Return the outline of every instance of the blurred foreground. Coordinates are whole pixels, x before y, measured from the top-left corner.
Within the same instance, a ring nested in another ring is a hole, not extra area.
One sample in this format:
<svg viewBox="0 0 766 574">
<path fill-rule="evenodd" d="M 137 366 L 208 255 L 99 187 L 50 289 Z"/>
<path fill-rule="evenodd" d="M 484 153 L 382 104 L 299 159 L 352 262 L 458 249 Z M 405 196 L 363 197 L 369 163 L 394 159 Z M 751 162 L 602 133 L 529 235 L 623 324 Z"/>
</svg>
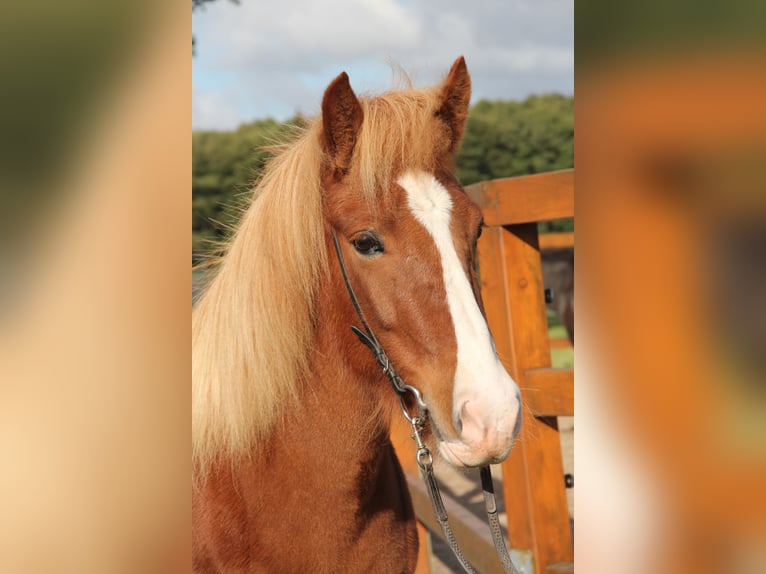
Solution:
<svg viewBox="0 0 766 574">
<path fill-rule="evenodd" d="M 576 555 L 579 572 L 703 572 L 766 573 L 766 161 L 766 57 L 754 49 L 720 50 L 631 57 L 630 64 L 610 62 L 578 71 L 576 173 L 578 232 L 578 333 L 576 391 L 576 457 L 578 524 Z"/>
<path fill-rule="evenodd" d="M 189 192 L 191 180 L 189 34 L 189 8 L 175 14 L 158 4 L 78 1 L 69 3 L 27 2 L 3 8 L 3 88 L 2 124 L 25 129 L 30 141 L 15 141 L 12 128 L 2 131 L 0 304 L 0 573 L 188 572 L 190 568 L 189 411 Z M 5 152 L 16 145 L 14 160 Z"/>
</svg>

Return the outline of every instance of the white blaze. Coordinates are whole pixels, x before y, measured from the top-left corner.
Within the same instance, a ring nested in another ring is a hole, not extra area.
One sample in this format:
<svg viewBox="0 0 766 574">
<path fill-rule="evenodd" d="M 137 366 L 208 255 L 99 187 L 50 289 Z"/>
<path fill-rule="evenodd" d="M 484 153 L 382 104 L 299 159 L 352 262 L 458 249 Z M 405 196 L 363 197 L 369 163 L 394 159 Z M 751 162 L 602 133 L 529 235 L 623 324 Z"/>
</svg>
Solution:
<svg viewBox="0 0 766 574">
<path fill-rule="evenodd" d="M 457 364 L 454 383 L 454 408 L 459 410 L 462 404 L 472 403 L 470 415 L 459 413 L 464 418 L 463 442 L 482 448 L 487 441 L 502 442 L 505 435 L 509 446 L 519 409 L 518 388 L 500 363 L 493 348 L 489 331 L 474 295 L 473 290 L 456 251 L 450 227 L 453 202 L 447 189 L 430 173 L 409 171 L 396 181 L 407 193 L 408 205 L 413 215 L 425 228 L 433 239 L 440 255 L 447 301 L 454 325 L 457 344 Z M 470 418 L 475 424 L 477 416 L 481 419 L 481 429 L 465 429 L 465 419 Z M 458 457 L 465 463 L 464 456 L 470 457 L 469 450 L 452 448 L 453 454 L 459 449 L 463 455 Z"/>
</svg>

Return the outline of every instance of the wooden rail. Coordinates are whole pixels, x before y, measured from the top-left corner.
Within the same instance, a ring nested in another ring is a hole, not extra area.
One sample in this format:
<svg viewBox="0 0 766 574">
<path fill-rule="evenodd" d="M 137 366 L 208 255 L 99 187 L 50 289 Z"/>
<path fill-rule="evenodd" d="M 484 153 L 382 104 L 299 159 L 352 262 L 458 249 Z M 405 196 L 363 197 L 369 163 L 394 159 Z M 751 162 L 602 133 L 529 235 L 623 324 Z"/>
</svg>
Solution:
<svg viewBox="0 0 766 574">
<path fill-rule="evenodd" d="M 516 563 L 525 568 L 524 574 L 573 572 L 573 543 L 566 497 L 557 416 L 574 415 L 573 369 L 552 369 L 540 255 L 541 246 L 555 248 L 573 245 L 574 234 L 562 234 L 542 240 L 536 227 L 539 221 L 574 217 L 574 169 L 557 172 L 482 182 L 466 188 L 467 193 L 482 207 L 486 227 L 478 245 L 482 295 L 488 320 L 500 358 L 521 389 L 525 415 L 523 429 L 509 457 L 503 464 L 503 492 L 506 508 L 513 509 L 508 521 L 509 542 Z M 496 561 L 483 558 L 489 538 L 465 533 L 471 530 L 471 520 L 458 511 L 450 515 L 459 542 L 463 543 L 466 556 L 483 572 L 496 572 Z M 418 474 L 406 427 L 394 432 L 394 441 L 406 472 L 412 477 Z M 422 508 L 418 487 L 412 486 L 411 490 L 419 520 L 430 525 L 431 508 Z M 421 550 L 418 573 L 428 573 L 426 529 L 420 524 Z"/>
<path fill-rule="evenodd" d="M 481 206 L 484 213 L 485 224 L 489 226 L 500 226 L 559 219 L 574 217 L 574 194 L 561 191 L 574 188 L 574 169 L 541 174 L 492 180 L 475 184 L 466 188 L 467 193 Z"/>
<path fill-rule="evenodd" d="M 574 247 L 574 232 L 559 232 L 557 233 L 548 233 L 540 235 L 539 239 L 540 251 L 557 249 L 570 248 Z"/>
</svg>

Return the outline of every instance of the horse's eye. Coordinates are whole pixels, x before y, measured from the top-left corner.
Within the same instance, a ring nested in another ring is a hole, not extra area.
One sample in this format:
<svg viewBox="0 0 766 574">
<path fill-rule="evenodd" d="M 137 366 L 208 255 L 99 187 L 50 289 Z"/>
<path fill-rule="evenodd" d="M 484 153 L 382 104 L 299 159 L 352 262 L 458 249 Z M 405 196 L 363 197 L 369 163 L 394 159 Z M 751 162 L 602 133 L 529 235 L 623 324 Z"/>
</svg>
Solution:
<svg viewBox="0 0 766 574">
<path fill-rule="evenodd" d="M 382 243 L 375 235 L 370 232 L 363 232 L 356 237 L 353 241 L 354 248 L 361 254 L 367 256 L 372 256 L 378 254 L 383 253 L 384 249 Z"/>
</svg>

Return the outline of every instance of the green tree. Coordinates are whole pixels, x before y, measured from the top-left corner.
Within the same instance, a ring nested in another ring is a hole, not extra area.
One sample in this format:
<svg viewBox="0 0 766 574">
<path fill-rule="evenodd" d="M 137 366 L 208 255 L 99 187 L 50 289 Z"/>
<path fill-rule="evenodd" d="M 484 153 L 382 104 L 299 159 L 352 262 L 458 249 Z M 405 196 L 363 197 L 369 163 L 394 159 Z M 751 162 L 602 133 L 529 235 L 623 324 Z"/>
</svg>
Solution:
<svg viewBox="0 0 766 574">
<path fill-rule="evenodd" d="M 480 101 L 472 107 L 461 148 L 456 159 L 459 179 L 465 185 L 491 179 L 551 171 L 573 167 L 574 119 L 573 98 L 554 94 L 529 97 L 522 101 Z"/>
<path fill-rule="evenodd" d="M 524 101 L 480 101 L 473 106 L 468 120 L 462 146 L 456 158 L 456 165 L 460 181 L 465 185 L 485 180 L 551 171 L 573 167 L 574 125 L 573 98 L 554 94 L 527 97 Z M 212 246 L 223 239 L 239 217 L 239 208 L 247 205 L 253 185 L 271 154 L 267 147 L 286 140 L 295 126 L 305 123 L 302 118 L 295 118 L 283 125 L 271 119 L 242 124 L 236 131 L 197 131 L 193 133 L 193 212 L 192 217 L 193 253 L 209 252 Z M 571 230 L 573 225 L 571 220 L 541 225 L 541 230 Z"/>
<path fill-rule="evenodd" d="M 271 118 L 241 125 L 236 131 L 195 131 L 192 135 L 193 150 L 192 155 L 193 166 L 192 183 L 192 222 L 193 252 L 207 251 L 226 236 L 238 219 L 240 208 L 248 203 L 253 185 L 271 155 L 270 147 L 289 138 L 291 132 L 303 123 L 302 118 L 295 118 L 282 125 Z"/>
</svg>

